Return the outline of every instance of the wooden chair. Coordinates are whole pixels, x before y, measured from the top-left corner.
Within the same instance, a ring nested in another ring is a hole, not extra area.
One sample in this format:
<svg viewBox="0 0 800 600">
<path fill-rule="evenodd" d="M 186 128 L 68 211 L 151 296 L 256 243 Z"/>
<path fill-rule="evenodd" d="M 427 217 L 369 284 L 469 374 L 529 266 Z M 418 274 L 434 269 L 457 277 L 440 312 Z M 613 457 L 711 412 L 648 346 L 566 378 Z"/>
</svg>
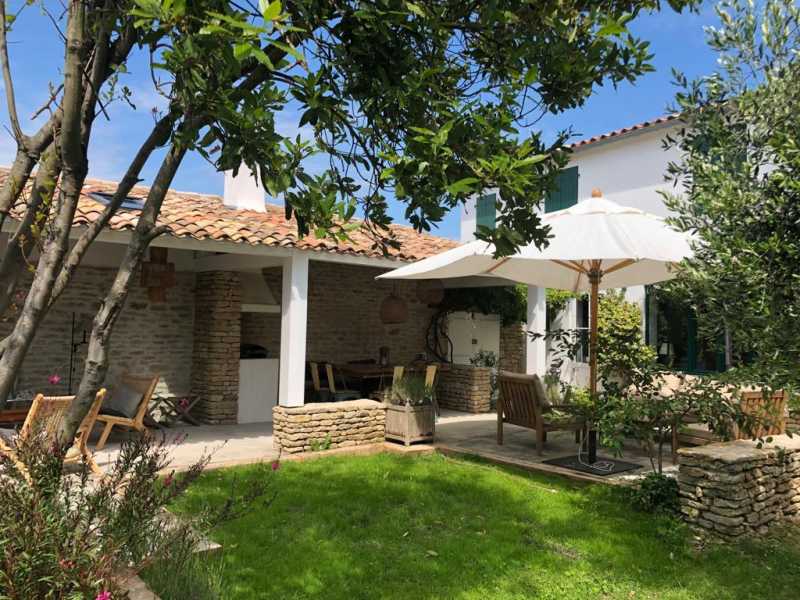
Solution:
<svg viewBox="0 0 800 600">
<path fill-rule="evenodd" d="M 330 363 L 326 363 L 325 368 L 332 401 L 340 401 L 358 399 L 362 397 L 361 391 L 346 389 L 346 384 L 341 388 L 337 390 L 335 379 L 334 366 Z"/>
<path fill-rule="evenodd" d="M 736 424 L 732 426 L 731 438 L 735 440 L 780 435 L 786 433 L 786 419 L 787 397 L 784 390 L 775 390 L 769 398 L 765 399 L 761 390 L 750 390 L 741 391 L 740 404 L 742 412 L 755 418 L 754 431 L 741 430 Z M 689 445 L 698 446 L 723 441 L 723 437 L 693 416 L 689 415 L 673 427 L 672 444 L 673 461 L 677 461 L 677 450 L 681 447 Z"/>
<path fill-rule="evenodd" d="M 160 376 L 156 374 L 153 378 L 145 377 L 139 377 L 126 374 L 120 378 L 120 382 L 141 393 L 142 396 L 134 416 L 130 418 L 122 416 L 102 413 L 102 409 L 96 421 L 106 424 L 96 446 L 96 450 L 102 450 L 114 426 L 118 426 L 136 430 L 143 433 L 147 433 L 147 429 L 144 423 L 147 409 L 159 380 Z"/>
<path fill-rule="evenodd" d="M 331 393 L 330 388 L 322 386 L 319 374 L 319 364 L 315 362 L 309 362 L 310 369 L 314 394 L 314 401 L 319 402 L 329 400 Z"/>
<path fill-rule="evenodd" d="M 537 375 L 526 375 L 504 371 L 500 371 L 498 377 L 500 392 L 497 404 L 497 445 L 503 445 L 503 425 L 507 423 L 535 430 L 537 454 L 541 456 L 548 431 L 563 430 L 575 432 L 576 440 L 586 425 L 585 420 L 577 415 L 572 414 L 573 407 L 567 405 L 551 406 L 546 400 L 543 386 Z"/>
<path fill-rule="evenodd" d="M 19 433 L 19 438 L 24 439 L 33 432 L 44 432 L 46 436 L 51 437 L 55 436 L 67 409 L 76 396 L 67 396 L 47 397 L 39 393 L 34 400 Z M 87 446 L 87 442 L 97 418 L 101 406 L 106 396 L 106 389 L 102 388 L 96 395 L 95 399 L 77 431 L 74 444 L 66 453 L 64 459 L 64 463 L 77 462 L 83 458 L 93 473 L 103 475 Z M 0 451 L 9 457 L 26 479 L 30 482 L 30 477 L 26 467 L 19 459 L 15 450 L 11 449 L 0 437 Z"/>
</svg>

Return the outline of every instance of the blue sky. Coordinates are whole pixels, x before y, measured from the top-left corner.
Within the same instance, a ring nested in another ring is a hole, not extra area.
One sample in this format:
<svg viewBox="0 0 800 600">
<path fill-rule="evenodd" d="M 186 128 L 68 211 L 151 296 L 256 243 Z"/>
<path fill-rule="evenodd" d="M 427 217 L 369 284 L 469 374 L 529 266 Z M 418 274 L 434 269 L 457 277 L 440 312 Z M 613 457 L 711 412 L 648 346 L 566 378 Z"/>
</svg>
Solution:
<svg viewBox="0 0 800 600">
<path fill-rule="evenodd" d="M 584 107 L 558 115 L 548 115 L 537 124 L 549 139 L 560 129 L 572 127 L 579 139 L 633 124 L 663 114 L 674 96 L 675 90 L 671 83 L 671 68 L 676 67 L 691 77 L 707 74 L 714 70 L 716 57 L 705 47 L 703 26 L 717 24 L 711 3 L 706 2 L 699 14 L 678 14 L 668 11 L 641 17 L 631 26 L 635 34 L 650 41 L 655 70 L 632 84 L 623 84 L 618 88 L 606 87 L 598 89 Z M 95 126 L 90 154 L 90 176 L 113 180 L 121 178 L 131 156 L 149 130 L 152 122 L 151 108 L 163 106 L 163 100 L 152 90 L 146 58 L 139 54 L 128 66 L 129 74 L 121 81 L 132 90 L 136 110 L 121 102 L 112 103 L 108 111 L 108 120 L 100 115 Z M 10 54 L 14 76 L 18 110 L 26 130 L 33 131 L 36 124 L 28 118 L 49 96 L 48 82 L 58 79 L 63 47 L 49 20 L 41 14 L 35 5 L 24 10 L 10 37 Z M 223 186 L 223 176 L 199 156 L 189 155 L 174 180 L 175 189 L 220 194 Z M 8 122 L 4 98 L 0 115 L 0 165 L 8 165 L 13 159 L 15 147 L 7 128 Z M 454 212 L 446 217 L 434 234 L 458 238 L 458 215 Z M 279 122 L 282 132 L 291 134 L 297 131 L 295 114 L 286 114 Z M 158 164 L 155 156 L 142 174 L 147 184 Z M 399 222 L 402 217 L 403 207 L 395 202 L 391 213 Z M 21 2 L 11 0 L 10 8 L 15 11 Z M 0 93 L 6 94 L 1 82 Z"/>
</svg>

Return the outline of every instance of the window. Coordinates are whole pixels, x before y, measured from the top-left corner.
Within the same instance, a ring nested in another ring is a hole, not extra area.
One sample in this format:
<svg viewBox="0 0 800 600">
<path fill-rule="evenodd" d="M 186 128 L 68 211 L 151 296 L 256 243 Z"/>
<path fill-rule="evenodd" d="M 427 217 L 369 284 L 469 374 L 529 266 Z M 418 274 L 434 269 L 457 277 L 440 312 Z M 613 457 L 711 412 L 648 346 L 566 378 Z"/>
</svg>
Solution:
<svg viewBox="0 0 800 600">
<path fill-rule="evenodd" d="M 496 199 L 497 197 L 495 193 L 479 196 L 476 205 L 476 226 L 483 226 L 494 229 L 496 222 Z"/>
<path fill-rule="evenodd" d="M 551 212 L 567 208 L 577 203 L 578 199 L 578 165 L 562 170 L 556 178 L 556 189 L 545 198 L 545 212 Z"/>
<path fill-rule="evenodd" d="M 697 315 L 691 307 L 677 299 L 666 296 L 656 295 L 655 307 L 657 316 L 656 337 L 650 331 L 650 338 L 657 337 L 656 349 L 659 363 L 672 368 L 692 374 L 698 374 L 725 371 L 724 340 L 708 340 L 701 337 L 698 332 Z"/>
<path fill-rule="evenodd" d="M 141 210 L 144 206 L 144 201 L 142 198 L 127 196 L 123 201 L 120 207 L 124 209 L 135 210 Z M 93 199 L 105 205 L 109 205 L 113 198 L 113 194 L 102 192 L 92 192 L 88 195 Z"/>
</svg>

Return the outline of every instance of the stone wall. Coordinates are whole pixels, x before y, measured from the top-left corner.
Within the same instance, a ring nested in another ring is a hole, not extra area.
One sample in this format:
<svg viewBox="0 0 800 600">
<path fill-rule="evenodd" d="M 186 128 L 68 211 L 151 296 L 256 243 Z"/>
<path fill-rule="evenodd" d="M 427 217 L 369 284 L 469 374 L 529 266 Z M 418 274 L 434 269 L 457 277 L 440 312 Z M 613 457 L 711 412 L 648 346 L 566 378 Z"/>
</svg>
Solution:
<svg viewBox="0 0 800 600">
<path fill-rule="evenodd" d="M 490 382 L 491 374 L 491 368 L 452 364 L 441 370 L 439 377 L 437 389 L 437 401 L 440 407 L 473 413 L 484 413 L 491 411 L 491 386 Z"/>
<path fill-rule="evenodd" d="M 206 423 L 237 423 L 241 316 L 241 288 L 238 274 L 229 272 L 205 272 L 197 274 L 197 288 L 195 302 L 194 350 L 193 354 L 191 394 L 200 398 L 196 411 L 197 417 Z"/>
<path fill-rule="evenodd" d="M 276 406 L 273 410 L 273 424 L 274 446 L 278 449 L 290 453 L 307 452 L 312 450 L 312 443 L 324 445 L 329 448 L 364 445 L 383 442 L 385 430 L 385 408 L 381 403 L 370 400 L 354 400 L 332 403 L 310 403 L 300 407 L 289 407 Z"/>
<path fill-rule="evenodd" d="M 318 362 L 344 362 L 363 359 L 378 359 L 380 346 L 390 347 L 390 364 L 408 364 L 417 354 L 426 352 L 425 336 L 431 318 L 435 311 L 416 299 L 416 282 L 410 281 L 393 282 L 375 279 L 384 269 L 311 260 L 309 271 L 309 289 L 307 343 L 307 360 Z M 396 287 L 397 293 L 407 302 L 410 317 L 405 324 L 387 326 L 380 321 L 380 303 Z M 281 269 L 266 269 L 265 280 L 276 298 L 281 299 Z M 272 330 L 262 339 L 280 339 L 280 319 L 271 324 Z"/>
<path fill-rule="evenodd" d="M 499 370 L 521 373 L 525 373 L 525 346 L 526 336 L 524 324 L 518 323 L 501 327 L 500 334 L 498 365 Z"/>
<path fill-rule="evenodd" d="M 736 538 L 744 535 L 765 533 L 771 523 L 785 519 L 797 520 L 800 515 L 800 438 L 783 435 L 774 437 L 769 447 L 759 448 L 754 440 L 741 440 L 679 450 L 679 482 L 681 510 L 684 520 L 700 529 L 728 538 Z"/>
<path fill-rule="evenodd" d="M 134 276 L 126 304 L 118 318 L 110 342 L 110 362 L 107 383 L 111 386 L 122 372 L 140 375 L 161 374 L 156 395 L 179 397 L 189 394 L 192 361 L 195 275 L 189 272 L 177 272 L 175 286 L 168 289 L 166 303 L 153 303 L 148 298 L 147 289 L 139 285 L 140 277 Z M 76 346 L 73 362 L 73 393 L 82 375 L 87 345 L 81 343 L 84 330 L 88 339 L 96 309 L 113 281 L 117 269 L 84 266 L 77 270 L 72 281 L 44 320 L 19 372 L 17 390 L 28 390 L 53 395 L 68 395 L 70 349 L 73 315 L 75 319 L 74 341 Z M 0 334 L 6 335 L 13 326 L 13 318 L 0 323 Z M 48 380 L 53 373 L 60 377 L 59 383 L 53 386 Z M 30 280 L 20 286 L 27 290 Z"/>
</svg>

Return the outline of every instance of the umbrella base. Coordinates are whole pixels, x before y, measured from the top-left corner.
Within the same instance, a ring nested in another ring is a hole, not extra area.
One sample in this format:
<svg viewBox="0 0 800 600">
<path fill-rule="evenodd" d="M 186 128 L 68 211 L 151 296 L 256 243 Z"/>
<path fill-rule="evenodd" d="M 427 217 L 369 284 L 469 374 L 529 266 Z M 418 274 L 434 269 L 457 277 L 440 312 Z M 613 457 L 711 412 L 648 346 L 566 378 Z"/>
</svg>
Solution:
<svg viewBox="0 0 800 600">
<path fill-rule="evenodd" d="M 600 456 L 594 463 L 589 463 L 585 458 L 573 455 L 544 460 L 543 464 L 559 467 L 582 473 L 603 477 L 617 474 L 641 468 L 641 465 Z"/>
</svg>

